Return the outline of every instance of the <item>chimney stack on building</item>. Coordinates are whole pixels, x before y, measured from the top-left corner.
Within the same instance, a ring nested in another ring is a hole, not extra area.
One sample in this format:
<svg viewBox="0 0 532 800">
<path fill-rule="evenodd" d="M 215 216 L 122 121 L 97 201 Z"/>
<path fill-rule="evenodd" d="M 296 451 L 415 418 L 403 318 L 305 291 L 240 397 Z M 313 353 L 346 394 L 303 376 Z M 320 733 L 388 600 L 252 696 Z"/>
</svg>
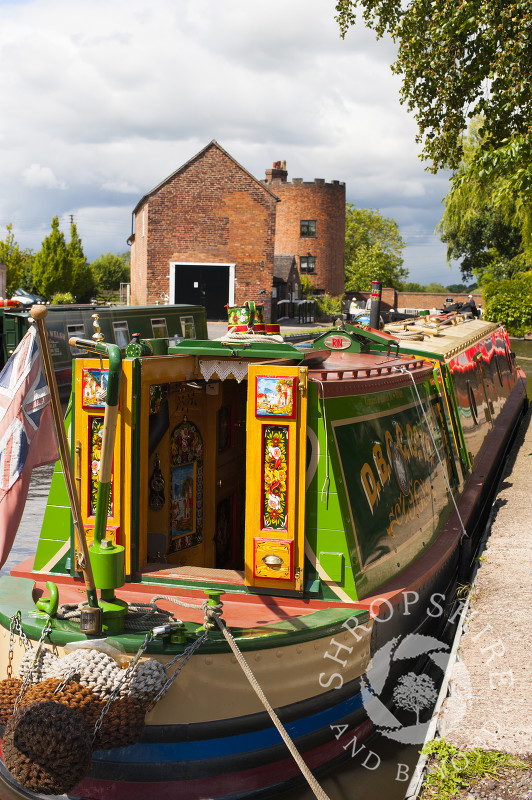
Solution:
<svg viewBox="0 0 532 800">
<path fill-rule="evenodd" d="M 275 180 L 283 182 L 287 182 L 287 176 L 286 161 L 281 161 L 273 162 L 272 169 L 267 169 L 265 172 L 266 177 L 265 180 L 266 183 L 270 183 Z"/>
</svg>

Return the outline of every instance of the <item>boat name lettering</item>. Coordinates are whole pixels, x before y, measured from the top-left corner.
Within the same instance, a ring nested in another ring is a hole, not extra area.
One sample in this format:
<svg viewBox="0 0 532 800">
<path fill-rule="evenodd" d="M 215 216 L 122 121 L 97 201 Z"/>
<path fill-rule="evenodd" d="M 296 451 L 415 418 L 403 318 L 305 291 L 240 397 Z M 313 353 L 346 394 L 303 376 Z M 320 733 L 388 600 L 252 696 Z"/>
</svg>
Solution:
<svg viewBox="0 0 532 800">
<path fill-rule="evenodd" d="M 402 495 L 389 513 L 389 517 L 390 523 L 387 529 L 387 534 L 393 537 L 395 526 L 400 527 L 408 521 L 413 521 L 416 515 L 420 515 L 430 502 L 430 490 L 425 483 L 416 480 L 408 496 Z"/>
<path fill-rule="evenodd" d="M 401 492 L 408 497 L 412 497 L 411 501 L 415 506 L 417 502 L 409 483 L 407 464 L 412 459 L 427 462 L 431 468 L 435 456 L 430 447 L 430 438 L 423 428 L 407 424 L 404 432 L 399 423 L 394 421 L 395 431 L 395 438 L 390 430 L 386 430 L 384 435 L 385 443 L 385 449 L 381 442 L 375 442 L 372 449 L 373 467 L 368 461 L 363 464 L 360 473 L 362 486 L 372 514 L 374 514 L 380 498 L 382 490 L 388 485 L 391 475 L 395 472 Z"/>
<path fill-rule="evenodd" d="M 51 329 L 49 331 L 48 329 L 48 334 L 49 338 L 64 341 L 66 340 L 66 334 L 63 332 L 57 330 Z"/>
<path fill-rule="evenodd" d="M 389 393 L 379 393 L 363 396 L 363 402 L 365 406 L 375 406 L 373 405 L 382 406 L 384 402 L 396 401 L 402 401 L 404 398 L 403 390 L 399 389 Z"/>
</svg>

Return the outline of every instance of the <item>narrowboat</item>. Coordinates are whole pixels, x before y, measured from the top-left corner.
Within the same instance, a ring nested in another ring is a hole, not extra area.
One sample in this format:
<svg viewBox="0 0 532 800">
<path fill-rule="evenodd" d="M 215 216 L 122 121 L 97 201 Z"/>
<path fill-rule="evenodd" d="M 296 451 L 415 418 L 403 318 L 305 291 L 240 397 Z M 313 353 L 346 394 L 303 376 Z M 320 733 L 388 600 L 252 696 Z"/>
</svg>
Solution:
<svg viewBox="0 0 532 800">
<path fill-rule="evenodd" d="M 71 391 L 72 373 L 72 359 L 86 351 L 68 344 L 69 339 L 74 336 L 91 339 L 93 332 L 93 315 L 98 314 L 100 327 L 107 341 L 117 345 L 123 350 L 130 340 L 132 334 L 138 332 L 145 338 L 168 338 L 173 341 L 184 338 L 207 338 L 205 310 L 202 306 L 193 306 L 184 304 L 140 306 L 101 306 L 86 304 L 49 305 L 46 323 L 59 391 L 62 400 L 68 400 Z M 3 368 L 26 332 L 31 318 L 29 310 L 13 302 L 11 307 L 0 307 L 0 368 Z"/>
<path fill-rule="evenodd" d="M 185 340 L 176 344 L 135 336 L 122 353 L 114 342 L 70 338 L 71 345 L 92 353 L 75 359 L 72 401 L 65 424 L 71 456 L 56 464 L 36 555 L 0 579 L 0 692 L 3 727 L 2 780 L 28 798 L 53 793 L 86 800 L 192 800 L 272 796 L 306 779 L 310 784 L 371 739 L 377 729 L 395 732 L 397 741 L 424 703 L 398 704 L 397 684 L 405 674 L 424 675 L 438 660 L 438 648 L 414 647 L 401 657 L 401 643 L 437 640 L 443 634 L 456 603 L 458 583 L 470 564 L 503 460 L 526 405 L 526 386 L 504 329 L 494 323 L 455 314 L 385 331 L 339 323 L 304 349 L 270 337 L 231 333 L 219 341 Z M 66 703 L 65 729 L 80 730 L 68 740 L 54 714 L 59 704 Z M 66 702 L 69 684 L 92 712 Z M 374 674 L 379 652 L 386 663 L 386 676 Z M 70 754 L 70 773 L 55 774 Z M 43 756 L 52 738 L 57 749 Z"/>
</svg>

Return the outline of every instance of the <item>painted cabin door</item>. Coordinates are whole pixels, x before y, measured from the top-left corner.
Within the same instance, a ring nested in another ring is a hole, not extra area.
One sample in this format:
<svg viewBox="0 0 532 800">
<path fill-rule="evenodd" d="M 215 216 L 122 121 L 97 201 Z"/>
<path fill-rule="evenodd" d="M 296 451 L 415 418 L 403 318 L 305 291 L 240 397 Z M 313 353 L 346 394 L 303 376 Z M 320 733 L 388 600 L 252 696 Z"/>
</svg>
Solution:
<svg viewBox="0 0 532 800">
<path fill-rule="evenodd" d="M 303 587 L 305 490 L 305 469 L 307 402 L 307 367 L 293 367 L 250 365 L 248 372 L 246 515 L 245 537 L 246 585 L 265 588 L 301 591 Z"/>
</svg>

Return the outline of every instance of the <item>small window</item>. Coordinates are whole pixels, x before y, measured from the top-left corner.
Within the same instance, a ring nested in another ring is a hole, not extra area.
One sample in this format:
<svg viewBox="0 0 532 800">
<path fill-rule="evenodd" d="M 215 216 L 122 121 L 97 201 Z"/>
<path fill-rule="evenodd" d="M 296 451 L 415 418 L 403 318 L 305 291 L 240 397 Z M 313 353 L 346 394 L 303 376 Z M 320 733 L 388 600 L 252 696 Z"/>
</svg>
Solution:
<svg viewBox="0 0 532 800">
<path fill-rule="evenodd" d="M 85 329 L 83 323 L 77 323 L 75 324 L 67 324 L 67 328 L 68 340 L 72 337 L 81 338 L 85 338 Z M 82 355 L 87 355 L 87 351 L 83 348 L 71 346 L 71 350 L 72 356 Z"/>
<path fill-rule="evenodd" d="M 114 333 L 115 341 L 118 347 L 122 349 L 126 347 L 130 340 L 129 330 L 127 321 L 113 321 L 113 329 Z"/>
<path fill-rule="evenodd" d="M 303 273 L 315 273 L 316 262 L 316 258 L 312 256 L 305 256 L 300 258 L 300 271 Z"/>
<path fill-rule="evenodd" d="M 300 237 L 316 237 L 316 220 L 300 220 Z"/>
<path fill-rule="evenodd" d="M 194 318 L 191 316 L 184 316 L 180 318 L 180 322 L 182 331 L 182 335 L 184 339 L 196 339 L 196 332 Z"/>
<path fill-rule="evenodd" d="M 168 338 L 167 322 L 165 318 L 156 318 L 151 320 L 151 325 L 154 338 Z"/>
</svg>

